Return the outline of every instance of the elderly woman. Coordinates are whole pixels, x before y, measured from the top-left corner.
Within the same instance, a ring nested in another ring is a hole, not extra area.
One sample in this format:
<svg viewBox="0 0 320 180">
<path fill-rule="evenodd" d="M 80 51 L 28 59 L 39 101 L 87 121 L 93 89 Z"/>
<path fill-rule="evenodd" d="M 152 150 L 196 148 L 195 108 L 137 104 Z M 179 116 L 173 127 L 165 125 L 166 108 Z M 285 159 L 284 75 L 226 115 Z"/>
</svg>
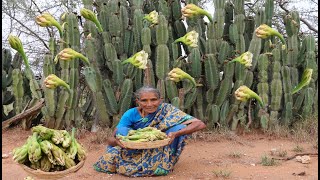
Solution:
<svg viewBox="0 0 320 180">
<path fill-rule="evenodd" d="M 132 177 L 145 176 L 155 176 L 166 175 L 173 170 L 174 165 L 176 164 L 185 145 L 185 139 L 187 135 L 205 128 L 206 126 L 202 121 L 191 116 L 185 113 L 172 105 L 162 102 L 159 90 L 152 87 L 145 86 L 136 91 L 136 101 L 139 106 L 130 109 L 124 113 L 114 131 L 113 137 L 109 138 L 108 141 L 107 151 L 94 165 L 95 170 L 107 173 L 117 173 Z M 170 139 L 169 145 L 163 147 L 151 149 L 140 149 L 138 150 L 126 149 L 116 137 L 116 135 L 127 135 L 128 131 L 132 129 L 136 130 L 136 129 L 148 127 L 154 127 L 166 133 Z"/>
</svg>

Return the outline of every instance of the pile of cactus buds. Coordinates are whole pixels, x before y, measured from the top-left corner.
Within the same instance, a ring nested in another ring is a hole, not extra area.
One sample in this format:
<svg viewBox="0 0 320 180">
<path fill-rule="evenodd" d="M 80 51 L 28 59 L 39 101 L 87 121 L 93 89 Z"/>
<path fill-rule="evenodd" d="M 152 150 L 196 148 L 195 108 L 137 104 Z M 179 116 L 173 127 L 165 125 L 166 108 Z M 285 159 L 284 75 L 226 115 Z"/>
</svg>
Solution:
<svg viewBox="0 0 320 180">
<path fill-rule="evenodd" d="M 23 164 L 33 169 L 39 169 L 43 171 L 48 172 L 59 171 L 71 168 L 77 164 L 81 161 L 85 160 L 86 156 L 86 152 L 83 146 L 76 140 L 75 135 L 75 128 L 72 129 L 72 134 L 70 135 L 68 131 L 64 130 L 58 130 L 47 128 L 41 125 L 39 125 L 32 128 L 33 135 L 28 138 L 26 143 L 20 147 L 15 148 L 13 151 L 13 160 L 18 163 Z"/>
<path fill-rule="evenodd" d="M 162 140 L 167 139 L 167 135 L 163 132 L 153 127 L 146 127 L 144 128 L 140 128 L 136 130 L 131 130 L 129 131 L 127 136 L 117 135 L 118 138 L 123 141 L 128 142 L 149 142 L 158 140 Z"/>
</svg>

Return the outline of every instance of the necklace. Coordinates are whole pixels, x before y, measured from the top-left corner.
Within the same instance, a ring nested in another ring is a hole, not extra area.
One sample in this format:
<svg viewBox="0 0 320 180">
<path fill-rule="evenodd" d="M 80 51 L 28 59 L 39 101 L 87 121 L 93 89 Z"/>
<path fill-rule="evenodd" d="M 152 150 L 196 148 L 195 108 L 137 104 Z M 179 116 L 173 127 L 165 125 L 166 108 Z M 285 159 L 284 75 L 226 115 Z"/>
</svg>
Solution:
<svg viewBox="0 0 320 180">
<path fill-rule="evenodd" d="M 141 117 L 142 122 L 147 122 L 148 120 L 148 118 L 146 118 L 144 113 L 143 109 L 140 108 L 139 111 L 140 114 L 142 118 Z"/>
<path fill-rule="evenodd" d="M 144 112 L 142 108 L 139 108 L 138 110 L 142 118 L 144 118 L 145 117 Z"/>
</svg>

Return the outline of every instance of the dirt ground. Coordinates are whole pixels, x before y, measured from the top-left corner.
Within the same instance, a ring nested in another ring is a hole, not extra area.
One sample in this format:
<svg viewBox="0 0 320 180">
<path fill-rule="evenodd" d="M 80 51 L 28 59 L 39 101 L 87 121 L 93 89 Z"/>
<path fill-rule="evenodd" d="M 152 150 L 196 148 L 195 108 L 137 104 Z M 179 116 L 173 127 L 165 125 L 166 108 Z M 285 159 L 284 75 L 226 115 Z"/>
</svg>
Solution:
<svg viewBox="0 0 320 180">
<path fill-rule="evenodd" d="M 178 162 L 175 166 L 174 171 L 165 176 L 159 177 L 153 177 L 133 178 L 136 179 L 149 179 L 165 180 L 169 179 L 186 180 L 196 180 L 223 179 L 225 178 L 242 180 L 247 179 L 262 180 L 260 179 L 284 180 L 293 179 L 314 180 L 318 179 L 318 155 L 310 155 L 311 160 L 309 164 L 304 164 L 297 162 L 294 158 L 290 160 L 276 160 L 277 164 L 273 166 L 263 166 L 261 163 L 263 156 L 278 158 L 285 158 L 293 156 L 299 153 L 316 153 L 318 152 L 311 143 L 297 143 L 291 140 L 282 138 L 275 138 L 265 135 L 257 133 L 247 134 L 243 135 L 230 135 L 226 138 L 219 138 L 209 141 L 202 138 L 201 134 L 197 136 L 198 138 L 189 139 L 187 144 Z M 12 160 L 12 153 L 13 148 L 20 146 L 26 142 L 28 136 L 31 135 L 31 131 L 25 131 L 18 127 L 2 132 L 2 154 L 8 154 L 9 158 L 2 158 L 2 179 L 7 180 L 21 180 L 30 175 L 20 167 L 17 163 Z M 68 175 L 61 179 L 66 180 L 93 179 L 109 179 L 120 180 L 129 178 L 124 176 L 115 174 L 111 175 L 94 171 L 92 166 L 104 152 L 105 148 L 105 144 L 101 143 L 95 143 L 93 140 L 97 138 L 95 133 L 88 132 L 78 137 L 78 139 L 87 149 L 88 155 L 84 165 L 81 169 L 74 173 Z M 276 150 L 271 154 L 272 149 Z M 36 180 L 37 177 L 31 176 Z"/>
</svg>

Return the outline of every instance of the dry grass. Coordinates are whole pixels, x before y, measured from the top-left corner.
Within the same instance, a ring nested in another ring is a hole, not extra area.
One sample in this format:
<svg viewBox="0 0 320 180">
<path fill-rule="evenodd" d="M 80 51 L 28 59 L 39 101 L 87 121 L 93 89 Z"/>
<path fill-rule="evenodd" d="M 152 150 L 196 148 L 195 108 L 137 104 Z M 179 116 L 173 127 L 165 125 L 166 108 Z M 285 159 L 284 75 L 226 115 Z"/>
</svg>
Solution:
<svg viewBox="0 0 320 180">
<path fill-rule="evenodd" d="M 287 151 L 280 148 L 281 149 L 273 149 L 270 151 L 270 155 L 273 156 L 286 157 L 288 153 L 287 152 Z"/>
<path fill-rule="evenodd" d="M 317 144 L 318 140 L 318 116 L 313 116 L 306 118 L 302 118 L 296 121 L 293 125 L 293 126 L 292 130 L 293 138 L 296 142 L 309 142 Z"/>
<path fill-rule="evenodd" d="M 235 135 L 235 133 L 231 131 L 227 128 L 217 128 L 212 130 L 202 131 L 196 132 L 191 135 L 191 140 L 195 141 L 200 140 L 202 140 L 208 142 L 221 142 L 222 140 L 226 140 L 230 139 L 230 137 Z"/>
<path fill-rule="evenodd" d="M 244 155 L 243 154 L 243 153 L 236 151 L 232 152 L 229 154 L 229 157 L 234 158 L 239 158 Z"/>
<path fill-rule="evenodd" d="M 193 133 L 191 139 L 195 141 L 198 140 L 202 140 L 210 142 L 220 142 L 223 140 L 233 140 L 237 134 L 244 135 L 249 135 L 262 134 L 266 135 L 270 139 L 279 139 L 288 138 L 296 142 L 308 142 L 312 143 L 315 148 L 318 149 L 318 116 L 317 115 L 306 118 L 301 118 L 296 120 L 291 127 L 280 125 L 276 125 L 271 129 L 264 132 L 258 129 L 252 129 L 248 131 L 236 132 L 232 131 L 226 127 L 219 127 L 214 129 L 210 129 L 210 130 Z"/>
<path fill-rule="evenodd" d="M 266 155 L 263 155 L 261 158 L 261 165 L 266 166 L 274 166 L 278 164 L 279 164 L 275 159 L 271 158 Z"/>
<path fill-rule="evenodd" d="M 113 129 L 109 128 L 104 128 L 98 127 L 97 131 L 91 140 L 91 142 L 95 143 L 100 144 L 106 143 L 108 138 L 112 136 L 113 132 Z"/>
<path fill-rule="evenodd" d="M 269 130 L 265 133 L 271 138 L 288 138 L 298 143 L 301 142 L 308 142 L 312 143 L 314 148 L 318 149 L 318 117 L 319 116 L 315 115 L 307 118 L 300 118 L 295 120 L 291 127 L 279 125 L 275 126 L 272 130 Z"/>
<path fill-rule="evenodd" d="M 298 145 L 296 146 L 291 150 L 297 153 L 300 153 L 304 151 L 304 148 Z"/>
<path fill-rule="evenodd" d="M 223 170 L 225 169 L 221 170 L 213 170 L 213 174 L 214 173 L 216 177 L 223 178 L 229 178 L 229 176 L 230 176 L 232 172 L 228 170 Z"/>
</svg>

